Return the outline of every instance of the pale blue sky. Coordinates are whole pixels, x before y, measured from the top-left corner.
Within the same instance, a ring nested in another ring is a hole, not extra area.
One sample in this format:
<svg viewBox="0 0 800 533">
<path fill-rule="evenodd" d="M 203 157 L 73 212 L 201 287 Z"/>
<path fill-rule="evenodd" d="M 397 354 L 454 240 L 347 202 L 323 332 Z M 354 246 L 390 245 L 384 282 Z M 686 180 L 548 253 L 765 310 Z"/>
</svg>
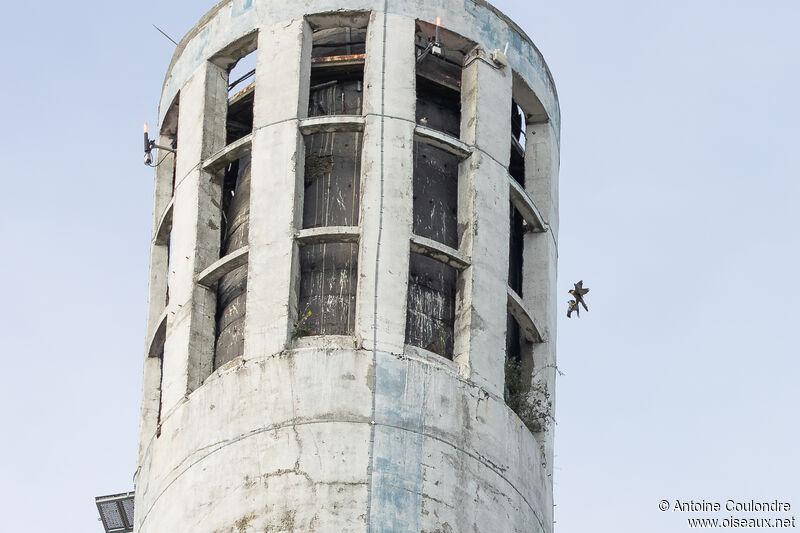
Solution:
<svg viewBox="0 0 800 533">
<path fill-rule="evenodd" d="M 793 295 L 800 264 L 798 159 L 800 4 L 792 1 L 552 2 L 493 2 L 523 27 L 541 49 L 555 77 L 562 109 L 559 366 L 565 375 L 558 379 L 555 490 L 557 533 L 610 532 L 673 532 L 687 529 L 684 515 L 657 511 L 659 499 L 723 501 L 729 498 L 789 501 L 800 516 L 799 393 L 800 369 L 796 336 L 800 314 Z M 87 533 L 102 531 L 92 499 L 97 495 L 130 490 L 135 467 L 143 351 L 153 172 L 141 164 L 141 123 L 155 121 L 161 83 L 174 46 L 151 27 L 154 22 L 178 40 L 214 3 L 210 1 L 44 2 L 6 4 L 0 42 L 7 55 L 0 88 L 1 148 L 6 209 L 0 228 L 5 250 L 0 266 L 5 306 L 0 311 L 3 371 L 0 375 L 0 531 Z M 587 299 L 591 311 L 568 321 L 564 315 L 569 285 L 581 278 L 592 290 Z"/>
</svg>

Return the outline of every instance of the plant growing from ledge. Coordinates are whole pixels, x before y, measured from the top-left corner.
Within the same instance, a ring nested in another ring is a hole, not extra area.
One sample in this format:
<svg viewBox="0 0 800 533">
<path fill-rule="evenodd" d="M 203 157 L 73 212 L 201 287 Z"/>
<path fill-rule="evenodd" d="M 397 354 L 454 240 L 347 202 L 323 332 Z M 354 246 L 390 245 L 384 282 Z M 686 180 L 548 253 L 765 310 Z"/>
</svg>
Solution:
<svg viewBox="0 0 800 533">
<path fill-rule="evenodd" d="M 554 419 L 552 415 L 552 400 L 545 383 L 541 381 L 537 381 L 528 388 L 526 383 L 531 377 L 524 375 L 519 361 L 508 359 L 505 364 L 505 402 L 518 416 L 531 432 L 536 433 L 543 432 Z"/>
<path fill-rule="evenodd" d="M 311 317 L 312 313 L 309 309 L 308 304 L 301 314 L 298 320 L 294 323 L 291 336 L 291 339 L 294 340 L 298 338 L 310 335 L 314 332 L 308 327 L 307 321 Z"/>
</svg>

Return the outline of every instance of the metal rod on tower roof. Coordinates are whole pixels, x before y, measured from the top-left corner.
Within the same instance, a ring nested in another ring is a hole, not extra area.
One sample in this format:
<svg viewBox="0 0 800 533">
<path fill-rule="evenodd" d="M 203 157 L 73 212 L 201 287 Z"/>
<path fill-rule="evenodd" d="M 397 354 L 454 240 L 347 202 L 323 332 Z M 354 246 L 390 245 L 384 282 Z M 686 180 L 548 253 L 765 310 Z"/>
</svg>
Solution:
<svg viewBox="0 0 800 533">
<path fill-rule="evenodd" d="M 174 43 L 177 47 L 178 43 L 157 26 L 154 24 L 152 24 L 155 29 L 156 29 L 163 35 L 173 43 Z"/>
</svg>

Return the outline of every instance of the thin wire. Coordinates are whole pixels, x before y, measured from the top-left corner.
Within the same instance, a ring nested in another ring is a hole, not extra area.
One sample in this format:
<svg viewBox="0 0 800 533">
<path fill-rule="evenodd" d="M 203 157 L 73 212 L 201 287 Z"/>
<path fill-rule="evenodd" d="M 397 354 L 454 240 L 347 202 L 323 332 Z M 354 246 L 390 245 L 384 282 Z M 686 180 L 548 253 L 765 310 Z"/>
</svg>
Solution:
<svg viewBox="0 0 800 533">
<path fill-rule="evenodd" d="M 159 162 L 154 165 L 152 164 L 144 163 L 148 166 L 154 168 L 158 167 L 159 165 L 163 163 L 163 161 L 173 152 L 167 152 L 161 159 Z"/>
<path fill-rule="evenodd" d="M 247 79 L 254 75 L 256 70 L 254 69 L 253 69 L 242 76 L 233 82 L 228 85 L 228 89 L 230 90 L 231 89 L 246 79 Z"/>
</svg>

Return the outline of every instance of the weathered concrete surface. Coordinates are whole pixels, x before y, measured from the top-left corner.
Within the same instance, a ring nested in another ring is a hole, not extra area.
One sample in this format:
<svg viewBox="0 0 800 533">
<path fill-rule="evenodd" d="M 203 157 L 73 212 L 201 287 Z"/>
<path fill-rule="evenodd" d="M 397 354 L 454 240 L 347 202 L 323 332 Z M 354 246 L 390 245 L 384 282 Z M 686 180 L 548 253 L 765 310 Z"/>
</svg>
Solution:
<svg viewBox="0 0 800 533">
<path fill-rule="evenodd" d="M 560 162 L 557 135 L 551 123 L 528 124 L 525 160 L 526 172 L 529 177 L 526 181 L 526 190 L 543 217 L 547 230 L 542 233 L 526 233 L 524 244 L 524 254 L 525 276 L 523 280 L 523 302 L 544 328 L 545 342 L 532 345 L 535 371 L 531 383 L 546 390 L 550 400 L 555 407 L 555 384 L 557 372 L 556 341 L 556 300 L 558 248 L 557 244 L 558 230 L 558 175 Z M 549 476 L 553 475 L 553 424 L 536 436 L 545 452 L 546 466 Z"/>
<path fill-rule="evenodd" d="M 547 232 L 525 235 L 524 302 L 544 327 L 548 342 L 534 345 L 535 375 L 554 396 L 558 141 L 558 105 L 551 78 L 538 52 L 516 27 L 484 3 L 471 0 L 416 1 L 318 0 L 313 5 L 265 0 L 230 0 L 219 5 L 180 43 L 162 94 L 161 117 L 177 96 L 181 106 L 169 273 L 164 245 L 153 246 L 149 325 L 168 313 L 163 369 L 157 357 L 146 359 L 136 503 L 136 532 L 363 531 L 445 531 L 552 532 L 552 431 L 532 434 L 503 401 L 508 247 L 508 167 L 511 93 L 540 122 L 528 124 L 526 189 L 547 224 Z M 348 234 L 358 241 L 360 264 L 353 335 L 294 338 L 299 283 L 298 234 L 302 229 L 304 141 L 300 122 L 307 116 L 311 31 L 303 15 L 334 10 L 369 10 L 362 120 L 330 127 L 363 127 L 360 219 Z M 413 145 L 415 141 L 414 19 L 433 22 L 440 15 L 444 26 L 477 42 L 485 56 L 468 65 L 463 74 L 461 139 L 450 142 L 461 161 L 458 204 L 460 274 L 453 361 L 405 344 L 406 298 L 413 215 Z M 253 135 L 247 303 L 244 355 L 212 372 L 216 290 L 197 284 L 197 275 L 219 259 L 220 178 L 203 170 L 203 163 L 224 147 L 227 103 L 226 71 L 212 60 L 224 49 L 238 46 L 250 36 L 258 39 Z M 509 42 L 509 69 L 489 65 L 486 53 Z M 169 201 L 162 170 L 157 175 L 155 221 Z M 158 303 L 169 279 L 169 307 Z"/>
<path fill-rule="evenodd" d="M 137 478 L 137 531 L 364 531 L 367 523 L 367 470 L 373 379 L 371 351 L 338 349 L 293 349 L 266 358 L 235 360 L 218 371 L 162 421 L 162 437 L 148 441 Z M 375 373 L 375 437 L 373 451 L 371 526 L 376 531 L 513 531 L 548 531 L 537 527 L 550 514 L 542 507 L 549 485 L 534 438 L 499 398 L 460 378 L 453 363 L 440 359 L 378 353 Z"/>
<path fill-rule="evenodd" d="M 467 334 L 462 339 L 459 359 L 463 360 L 464 349 L 468 352 L 472 379 L 489 391 L 502 397 L 504 384 L 503 366 L 497 364 L 497 356 L 505 352 L 506 303 L 497 295 L 505 293 L 508 273 L 509 229 L 508 225 L 507 168 L 510 155 L 509 140 L 511 136 L 510 105 L 512 90 L 512 75 L 508 69 L 498 69 L 479 55 L 472 54 L 467 59 L 467 65 L 462 74 L 462 139 L 468 144 L 479 148 L 462 163 L 460 173 L 465 179 L 460 180 L 459 224 L 465 228 L 462 249 L 472 258 L 473 266 L 464 273 L 465 299 L 470 304 L 463 314 L 461 327 Z"/>
<path fill-rule="evenodd" d="M 541 101 L 557 135 L 560 129 L 560 112 L 554 83 L 543 57 L 523 31 L 495 8 L 483 0 L 441 0 L 434 2 L 423 0 L 316 0 L 311 7 L 305 3 L 279 2 L 272 0 L 223 0 L 208 13 L 179 43 L 165 78 L 161 101 L 166 103 L 161 109 L 159 119 L 163 118 L 168 104 L 195 70 L 207 59 L 230 43 L 260 27 L 268 27 L 280 22 L 300 19 L 307 14 L 340 11 L 369 11 L 399 15 L 407 18 L 434 22 L 439 15 L 443 26 L 454 32 L 468 37 L 488 51 L 504 49 L 507 42 L 509 66 L 520 75 Z"/>
</svg>

